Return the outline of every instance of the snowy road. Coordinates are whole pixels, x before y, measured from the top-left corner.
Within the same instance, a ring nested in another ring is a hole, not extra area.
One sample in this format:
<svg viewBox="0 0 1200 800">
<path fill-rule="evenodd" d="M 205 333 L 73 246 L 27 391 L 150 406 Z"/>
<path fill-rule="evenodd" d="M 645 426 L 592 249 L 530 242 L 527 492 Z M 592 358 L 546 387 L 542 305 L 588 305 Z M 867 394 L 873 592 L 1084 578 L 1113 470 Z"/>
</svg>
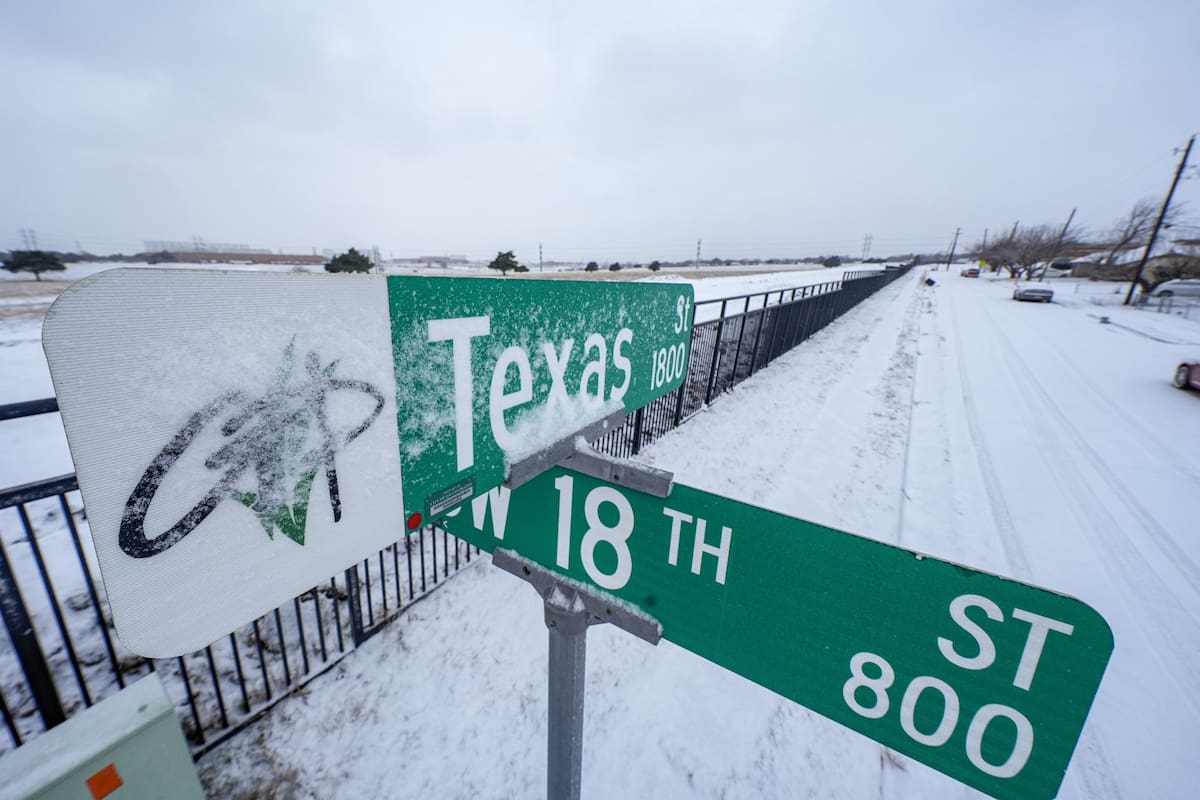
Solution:
<svg viewBox="0 0 1200 800">
<path fill-rule="evenodd" d="M 943 385 L 960 384 L 962 401 L 955 405 L 951 391 L 941 397 L 953 476 L 955 507 L 975 543 L 961 552 L 963 560 L 1083 598 L 1103 614 L 1114 629 L 1117 649 L 1066 786 L 1084 797 L 1182 797 L 1192 792 L 1182 769 L 1200 736 L 1200 684 L 1194 669 L 1200 651 L 1200 574 L 1196 562 L 1196 500 L 1200 495 L 1200 404 L 1195 396 L 1172 390 L 1166 382 L 1174 366 L 1200 343 L 1200 326 L 1164 325 L 1158 315 L 1121 310 L 1120 325 L 1101 324 L 1098 310 L 1061 293 L 1059 305 L 1012 303 L 1008 284 L 947 279 L 938 289 L 930 335 L 921 339 L 942 353 Z M 927 542 L 916 531 L 904 544 L 939 552 L 933 528 L 952 529 L 935 512 Z"/>
<path fill-rule="evenodd" d="M 1054 284 L 1060 301 L 1050 305 L 1014 303 L 1007 283 L 941 274 L 934 289 L 912 277 L 898 281 L 651 448 L 642 456 L 693 486 L 1072 594 L 1094 606 L 1114 627 L 1116 650 L 1060 797 L 1194 797 L 1193 747 L 1200 739 L 1197 532 L 1193 507 L 1200 496 L 1200 396 L 1169 387 L 1172 366 L 1189 353 L 1200 355 L 1200 325 L 1159 315 L 1097 306 L 1071 281 Z M 199 762 L 207 787 L 217 797 L 267 789 L 288 797 L 540 797 L 544 794 L 545 631 L 537 595 L 482 560 L 308 688 Z M 976 792 L 667 643 L 654 648 L 603 625 L 589 634 L 584 797 L 975 797 Z"/>
</svg>

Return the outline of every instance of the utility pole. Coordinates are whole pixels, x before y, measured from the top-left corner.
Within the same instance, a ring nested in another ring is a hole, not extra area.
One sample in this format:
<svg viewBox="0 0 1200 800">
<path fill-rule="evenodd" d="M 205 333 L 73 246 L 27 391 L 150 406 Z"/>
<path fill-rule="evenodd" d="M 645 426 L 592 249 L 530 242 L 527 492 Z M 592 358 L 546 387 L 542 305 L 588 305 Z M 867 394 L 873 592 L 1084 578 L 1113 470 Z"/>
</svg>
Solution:
<svg viewBox="0 0 1200 800">
<path fill-rule="evenodd" d="M 543 254 L 542 243 L 539 243 L 539 272 L 543 272 Z"/>
<path fill-rule="evenodd" d="M 1129 305 L 1150 254 L 1180 178 L 1185 168 L 1196 137 L 1193 133 L 1188 143 L 1175 174 L 1168 193 L 1165 199 L 1146 247 L 1137 269 L 1134 277 L 1123 304 Z"/>
<path fill-rule="evenodd" d="M 957 242 L 962 228 L 956 228 L 952 244 L 946 264 L 946 268 L 949 273 L 951 265 L 955 253 Z"/>
<path fill-rule="evenodd" d="M 864 238 L 863 248 L 861 260 L 865 262 L 869 255 L 873 238 L 871 234 L 867 234 Z"/>
<path fill-rule="evenodd" d="M 701 244 L 702 240 L 698 238 L 697 243 L 695 262 L 694 266 L 698 271 L 701 254 Z"/>
<path fill-rule="evenodd" d="M 1066 222 L 1061 229 L 1051 253 L 1047 264 L 1039 275 L 1038 281 L 1043 283 L 1046 270 L 1051 267 L 1060 250 L 1063 240 L 1077 210 L 1077 208 L 1073 208 Z"/>
</svg>

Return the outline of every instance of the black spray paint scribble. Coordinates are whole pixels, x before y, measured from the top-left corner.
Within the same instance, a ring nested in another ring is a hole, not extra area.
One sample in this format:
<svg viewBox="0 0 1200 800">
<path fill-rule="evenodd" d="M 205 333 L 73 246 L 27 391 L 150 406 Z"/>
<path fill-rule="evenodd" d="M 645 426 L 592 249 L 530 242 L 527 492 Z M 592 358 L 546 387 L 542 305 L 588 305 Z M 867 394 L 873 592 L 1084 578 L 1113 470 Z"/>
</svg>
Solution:
<svg viewBox="0 0 1200 800">
<path fill-rule="evenodd" d="M 239 390 L 226 393 L 196 411 L 148 466 L 126 503 L 119 531 L 119 547 L 134 558 L 145 558 L 164 552 L 187 536 L 225 499 L 234 496 L 261 516 L 260 520 L 271 533 L 268 521 L 276 508 L 286 507 L 288 487 L 281 482 L 282 474 L 308 473 L 309 482 L 316 469 L 324 468 L 335 522 L 342 517 L 335 462 L 336 453 L 370 428 L 384 408 L 384 395 L 368 382 L 334 378 L 335 361 L 322 368 L 315 352 L 307 353 L 304 379 L 292 383 L 294 343 L 288 345 L 271 391 L 254 400 Z M 219 432 L 227 441 L 203 460 L 207 469 L 223 473 L 206 495 L 166 532 L 148 539 L 144 526 L 146 514 L 164 478 L 205 427 L 224 416 Z M 327 396 L 332 392 L 359 392 L 375 400 L 375 407 L 365 419 L 342 436 L 334 436 L 326 412 Z M 258 489 L 254 492 L 236 492 L 237 483 L 251 470 Z M 317 434 L 313 446 L 293 446 L 298 441 L 313 441 L 306 435 L 314 427 Z M 303 540 L 302 521 L 299 541 Z"/>
</svg>

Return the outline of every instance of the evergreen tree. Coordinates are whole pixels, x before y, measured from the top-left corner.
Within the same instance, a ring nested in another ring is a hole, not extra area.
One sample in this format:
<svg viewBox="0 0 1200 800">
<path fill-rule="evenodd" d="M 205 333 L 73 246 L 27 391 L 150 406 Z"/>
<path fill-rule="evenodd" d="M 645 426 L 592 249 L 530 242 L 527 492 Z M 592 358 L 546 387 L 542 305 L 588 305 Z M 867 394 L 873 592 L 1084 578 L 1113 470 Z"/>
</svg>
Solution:
<svg viewBox="0 0 1200 800">
<path fill-rule="evenodd" d="M 518 264 L 514 256 L 514 251 L 504 251 L 498 253 L 495 259 L 488 265 L 489 269 L 499 270 L 505 276 L 508 270 L 516 270 Z"/>
<path fill-rule="evenodd" d="M 369 258 L 352 247 L 345 253 L 335 257 L 325 265 L 325 270 L 332 273 L 351 272 L 357 272 L 366 273 L 371 271 L 374 265 Z"/>
<path fill-rule="evenodd" d="M 54 271 L 61 271 L 66 269 L 65 264 L 57 253 L 38 250 L 30 250 L 24 251 L 14 250 L 4 257 L 3 268 L 13 273 L 30 272 L 35 275 L 36 280 L 41 281 L 41 272 Z"/>
</svg>

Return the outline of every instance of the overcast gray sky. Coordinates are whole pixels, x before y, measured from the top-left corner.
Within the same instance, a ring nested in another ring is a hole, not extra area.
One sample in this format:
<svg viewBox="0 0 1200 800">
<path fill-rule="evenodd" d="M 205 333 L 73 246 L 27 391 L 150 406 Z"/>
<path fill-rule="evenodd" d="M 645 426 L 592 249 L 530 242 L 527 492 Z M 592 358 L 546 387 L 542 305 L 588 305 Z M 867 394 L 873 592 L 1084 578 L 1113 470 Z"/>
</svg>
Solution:
<svg viewBox="0 0 1200 800">
<path fill-rule="evenodd" d="M 1079 222 L 1102 228 L 1143 196 L 1163 197 L 1187 136 L 1200 130 L 1200 2 L 1069 0 L 854 2 L 420 2 L 153 2 L 5 2 L 0 13 L 0 70 L 5 108 L 0 147 L 0 247 L 20 247 L 23 229 L 33 229 L 44 248 L 137 251 L 147 239 L 237 242 L 289 251 L 378 245 L 386 256 L 457 253 L 481 256 L 515 248 L 521 260 L 536 262 L 540 242 L 548 259 L 686 259 L 702 236 L 704 258 L 861 252 L 864 235 L 873 234 L 872 255 L 943 249 L 959 225 L 971 241 L 989 227 L 1060 222 L 1077 206 Z M 1190 223 L 1200 224 L 1200 178 L 1180 185 Z"/>
</svg>

